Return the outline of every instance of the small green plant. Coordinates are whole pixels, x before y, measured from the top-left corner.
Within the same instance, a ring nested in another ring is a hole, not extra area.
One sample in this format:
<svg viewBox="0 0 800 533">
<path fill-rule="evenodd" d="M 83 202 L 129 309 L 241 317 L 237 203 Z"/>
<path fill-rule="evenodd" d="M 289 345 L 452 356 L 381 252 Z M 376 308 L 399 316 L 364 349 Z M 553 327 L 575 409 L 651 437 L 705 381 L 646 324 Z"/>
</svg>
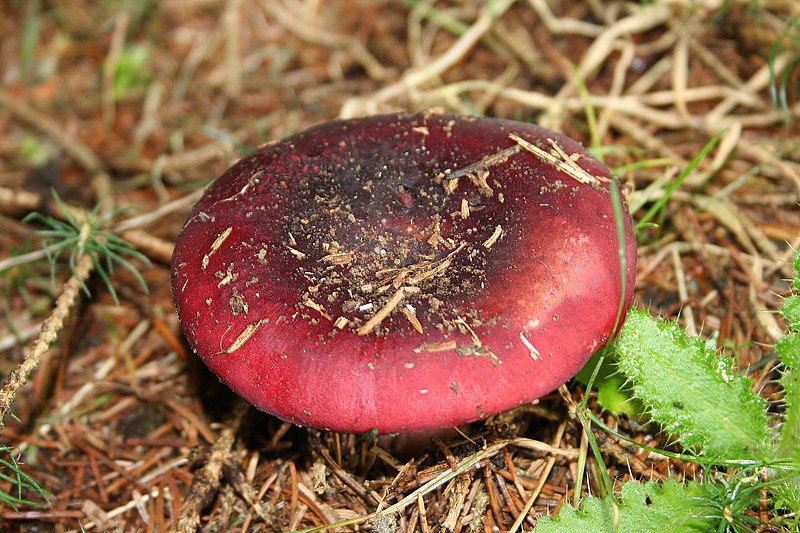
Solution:
<svg viewBox="0 0 800 533">
<path fill-rule="evenodd" d="M 154 76 L 148 64 L 150 53 L 149 49 L 143 45 L 130 45 L 125 47 L 114 62 L 106 62 L 104 68 L 111 71 L 113 82 L 113 95 L 116 100 L 122 99 L 133 89 L 146 86 Z"/>
<path fill-rule="evenodd" d="M 0 503 L 10 507 L 16 512 L 20 511 L 18 505 L 24 505 L 30 507 L 45 507 L 49 506 L 48 498 L 49 494 L 42 488 L 33 479 L 23 472 L 18 462 L 9 447 L 0 444 L 0 482 L 10 482 L 14 488 L 9 494 L 0 490 Z M 24 492 L 28 492 L 32 491 L 45 501 L 33 501 L 24 496 Z M 9 459 L 4 459 L 5 455 Z"/>
<path fill-rule="evenodd" d="M 117 304 L 118 297 L 111 280 L 115 267 L 119 265 L 131 272 L 142 287 L 146 290 L 146 282 L 138 270 L 128 258 L 139 260 L 149 265 L 149 259 L 121 238 L 106 229 L 112 220 L 119 215 L 119 211 L 100 215 L 101 203 L 90 212 L 85 213 L 82 220 L 66 207 L 57 193 L 53 191 L 54 200 L 64 219 L 63 221 L 40 213 L 33 213 L 25 218 L 25 222 L 39 222 L 47 228 L 38 232 L 44 239 L 44 250 L 51 265 L 51 277 L 54 277 L 58 258 L 63 254 L 67 254 L 70 270 L 74 274 L 80 259 L 85 256 L 90 256 L 94 269 Z M 85 282 L 81 281 L 81 287 L 88 296 L 89 290 Z"/>
<path fill-rule="evenodd" d="M 640 219 L 635 225 L 634 229 L 638 235 L 647 227 L 652 226 L 652 221 L 658 214 L 659 222 L 658 227 L 663 226 L 663 222 L 666 216 L 666 206 L 672 196 L 681 186 L 688 177 L 721 139 L 725 132 L 724 129 L 715 135 L 701 150 L 684 169 L 677 178 L 666 186 L 663 196 L 656 201 Z"/>
<path fill-rule="evenodd" d="M 681 484 L 675 480 L 670 479 L 661 484 L 655 482 L 641 483 L 633 481 L 625 483 L 622 487 L 619 499 L 612 496 L 600 497 L 588 496 L 584 499 L 580 511 L 565 505 L 560 511 L 557 518 L 545 517 L 539 519 L 535 531 L 539 533 L 584 533 L 609 532 L 626 533 L 667 532 L 706 533 L 713 530 L 710 519 L 699 516 L 698 510 L 707 511 L 697 503 L 707 496 L 703 484 L 694 482 L 686 484 Z"/>
<path fill-rule="evenodd" d="M 96 271 L 117 303 L 117 295 L 111 280 L 115 267 L 120 265 L 131 272 L 145 290 L 145 281 L 130 259 L 137 259 L 149 264 L 148 259 L 125 241 L 107 230 L 109 224 L 119 212 L 101 214 L 100 203 L 90 212 L 70 210 L 53 191 L 54 201 L 64 220 L 58 219 L 35 212 L 27 217 L 25 221 L 41 223 L 45 228 L 38 233 L 44 237 L 44 252 L 50 262 L 52 278 L 59 257 L 67 255 L 71 273 L 48 319 L 44 323 L 37 339 L 25 350 L 22 361 L 15 371 L 11 372 L 0 390 L 0 436 L 4 427 L 5 418 L 10 412 L 17 394 L 39 363 L 43 354 L 55 340 L 81 290 L 89 294 L 86 280 L 92 271 Z M 0 489 L 0 503 L 4 503 L 17 510 L 19 505 L 37 506 L 48 505 L 30 500 L 23 496 L 23 491 L 34 491 L 47 500 L 46 492 L 31 478 L 22 471 L 18 463 L 7 446 L 0 444 L 0 482 L 9 482 L 17 489 L 7 493 Z"/>
<path fill-rule="evenodd" d="M 46 144 L 42 142 L 32 135 L 26 135 L 22 141 L 20 148 L 20 156 L 23 164 L 32 167 L 38 167 L 47 163 L 52 157 L 51 151 Z"/>
<path fill-rule="evenodd" d="M 800 362 L 800 279 L 794 279 L 791 295 L 786 298 L 781 313 L 791 330 L 775 347 L 784 365 L 780 380 L 784 390 L 784 410 L 779 421 L 772 421 L 766 409 L 766 401 L 753 391 L 750 379 L 733 369 L 731 358 L 715 353 L 699 337 L 690 337 L 676 323 L 652 318 L 647 311 L 631 310 L 613 346 L 618 368 L 626 378 L 635 398 L 643 404 L 651 418 L 662 425 L 689 453 L 679 458 L 700 462 L 705 473 L 705 481 L 681 483 L 671 480 L 661 484 L 630 481 L 623 484 L 619 497 L 609 493 L 601 497 L 585 497 L 580 508 L 564 507 L 556 518 L 544 517 L 537 524 L 536 532 L 631 531 L 636 533 L 699 531 L 736 532 L 755 531 L 764 524 L 752 512 L 765 494 L 769 494 L 774 524 L 796 531 L 800 525 L 800 377 L 797 373 Z M 800 256 L 798 252 L 794 262 L 795 269 L 800 271 Z M 602 422 L 594 416 L 591 421 L 602 426 Z"/>
</svg>

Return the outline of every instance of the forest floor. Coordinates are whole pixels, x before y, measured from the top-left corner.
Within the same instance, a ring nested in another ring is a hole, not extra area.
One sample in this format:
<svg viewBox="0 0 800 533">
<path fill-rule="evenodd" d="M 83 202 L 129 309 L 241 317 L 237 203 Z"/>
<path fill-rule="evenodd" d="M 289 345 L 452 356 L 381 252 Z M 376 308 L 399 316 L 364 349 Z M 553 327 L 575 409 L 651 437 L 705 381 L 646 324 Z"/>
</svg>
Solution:
<svg viewBox="0 0 800 533">
<path fill-rule="evenodd" d="M 35 349 L 40 359 L 10 408 L 0 440 L 21 470 L 49 493 L 49 506 L 31 489 L 18 509 L 0 505 L 0 531 L 175 531 L 182 513 L 207 531 L 284 531 L 352 521 L 337 530 L 508 531 L 531 503 L 519 526 L 527 530 L 572 499 L 584 431 L 558 392 L 499 418 L 473 424 L 466 432 L 478 449 L 451 442 L 402 459 L 366 438 L 302 429 L 238 405 L 236 399 L 199 363 L 183 339 L 169 287 L 172 245 L 201 189 L 251 149 L 336 117 L 428 108 L 529 121 L 569 135 L 601 155 L 620 180 L 636 222 L 717 133 L 722 138 L 671 196 L 655 227 L 640 233 L 636 306 L 679 322 L 689 333 L 711 338 L 741 369 L 750 367 L 754 388 L 771 401 L 780 399 L 771 347 L 785 330 L 778 314 L 800 238 L 800 5 L 794 0 L 656 0 L 649 2 L 582 0 L 382 0 L 196 0 L 101 2 L 4 1 L 0 10 L 0 276 L 0 379 L 11 375 Z M 68 264 L 69 251 L 50 263 L 42 251 L 42 220 L 25 217 L 34 212 L 79 223 L 96 208 L 106 227 L 142 253 L 129 259 L 144 281 L 118 264 L 106 284 L 91 263 Z M 614 479 L 697 479 L 703 474 L 699 466 L 634 447 L 601 429 L 594 429 L 604 465 Z M 591 391 L 590 407 L 605 423 L 631 439 L 658 448 L 671 448 L 670 438 L 648 423 L 603 412 Z M 582 490 L 598 494 L 599 464 L 590 456 Z M 48 351 L 34 345 L 43 326 L 60 328 Z M 456 463 L 473 457 L 474 465 L 457 476 L 440 476 Z M 438 475 L 443 481 L 425 494 L 414 491 Z M 586 387 L 573 381 L 567 395 L 580 400 Z M 0 490 L 14 494 L 13 479 L 0 479 Z M 73 279 L 84 274 L 89 295 Z M 55 300 L 71 289 L 74 301 Z M 392 514 L 372 514 L 394 505 Z"/>
</svg>

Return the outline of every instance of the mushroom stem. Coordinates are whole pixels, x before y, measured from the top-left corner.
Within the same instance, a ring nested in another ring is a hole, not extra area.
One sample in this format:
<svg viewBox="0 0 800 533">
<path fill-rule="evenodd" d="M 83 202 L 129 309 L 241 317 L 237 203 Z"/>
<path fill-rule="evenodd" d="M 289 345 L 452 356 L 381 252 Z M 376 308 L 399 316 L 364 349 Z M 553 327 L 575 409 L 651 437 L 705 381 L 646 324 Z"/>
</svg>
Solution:
<svg viewBox="0 0 800 533">
<path fill-rule="evenodd" d="M 385 449 L 395 457 L 401 460 L 414 456 L 420 456 L 422 451 L 436 446 L 437 440 L 446 444 L 454 441 L 463 436 L 469 425 L 464 425 L 447 427 L 431 430 L 379 436 L 378 445 Z"/>
</svg>

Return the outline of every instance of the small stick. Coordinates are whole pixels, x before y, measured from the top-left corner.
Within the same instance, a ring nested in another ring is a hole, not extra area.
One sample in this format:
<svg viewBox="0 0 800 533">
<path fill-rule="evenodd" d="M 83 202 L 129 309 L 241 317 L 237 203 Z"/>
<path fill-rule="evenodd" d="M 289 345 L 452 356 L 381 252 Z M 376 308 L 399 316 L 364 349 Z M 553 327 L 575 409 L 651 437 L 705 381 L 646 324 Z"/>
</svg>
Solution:
<svg viewBox="0 0 800 533">
<path fill-rule="evenodd" d="M 581 167 L 552 139 L 548 138 L 547 141 L 551 144 L 553 153 L 544 150 L 515 134 L 511 133 L 508 137 L 516 142 L 520 146 L 531 153 L 543 162 L 565 173 L 576 180 L 581 183 L 596 185 L 603 181 L 609 181 L 608 178 L 592 175 Z"/>
<path fill-rule="evenodd" d="M 485 170 L 492 166 L 503 163 L 512 156 L 520 152 L 523 146 L 516 144 L 487 156 L 478 161 L 458 170 L 443 173 L 440 177 L 446 180 L 451 180 L 470 175 L 482 170 Z"/>
<path fill-rule="evenodd" d="M 515 533 L 520 527 L 527 516 L 536 500 L 539 496 L 554 466 L 557 456 L 553 453 L 547 460 L 544 470 L 541 474 L 537 485 L 532 493 L 531 493 L 522 510 L 508 531 L 510 533 Z M 554 441 L 553 449 L 558 451 L 566 426 L 566 421 L 561 423 L 556 433 Z M 574 452 L 573 449 L 568 451 Z"/>
<path fill-rule="evenodd" d="M 429 533 L 430 529 L 427 520 L 427 515 L 422 494 L 418 492 L 417 497 L 417 505 L 419 512 L 419 517 L 422 533 Z"/>
<path fill-rule="evenodd" d="M 368 334 L 384 320 L 401 302 L 407 294 L 419 292 L 421 290 L 417 287 L 413 287 L 403 286 L 398 289 L 384 306 L 364 324 L 358 329 L 357 333 L 362 336 Z"/>
<path fill-rule="evenodd" d="M 236 408 L 230 425 L 222 430 L 213 445 L 208 459 L 204 466 L 196 472 L 187 496 L 182 505 L 177 529 L 178 533 L 194 533 L 200 526 L 202 512 L 210 502 L 219 490 L 225 467 L 231 460 L 231 453 L 239 426 L 247 410 L 241 405 Z"/>
<path fill-rule="evenodd" d="M 0 435 L 3 429 L 5 417 L 9 412 L 17 393 L 27 382 L 31 374 L 39 364 L 43 355 L 55 340 L 86 281 L 95 267 L 91 255 L 85 254 L 77 264 L 72 275 L 66 283 L 51 315 L 44 321 L 40 334 L 25 352 L 23 359 L 17 369 L 11 372 L 0 390 Z"/>
</svg>

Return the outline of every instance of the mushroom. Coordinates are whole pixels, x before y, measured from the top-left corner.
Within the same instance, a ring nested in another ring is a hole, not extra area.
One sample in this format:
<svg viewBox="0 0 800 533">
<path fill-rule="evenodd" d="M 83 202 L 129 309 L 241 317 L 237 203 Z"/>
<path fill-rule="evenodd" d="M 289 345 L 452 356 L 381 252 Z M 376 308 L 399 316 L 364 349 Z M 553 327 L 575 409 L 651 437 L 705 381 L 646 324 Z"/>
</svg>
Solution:
<svg viewBox="0 0 800 533">
<path fill-rule="evenodd" d="M 280 142 L 272 142 L 235 164 L 210 186 L 191 213 L 177 241 L 172 267 L 174 297 L 184 332 L 193 350 L 226 385 L 259 409 L 296 424 L 344 432 L 401 433 L 453 426 L 484 418 L 538 399 L 573 377 L 591 355 L 612 337 L 632 299 L 636 254 L 630 219 L 624 216 L 626 271 L 621 275 L 620 248 L 607 169 L 572 139 L 530 124 L 500 119 L 466 117 L 425 112 L 417 114 L 390 114 L 325 123 Z"/>
</svg>

